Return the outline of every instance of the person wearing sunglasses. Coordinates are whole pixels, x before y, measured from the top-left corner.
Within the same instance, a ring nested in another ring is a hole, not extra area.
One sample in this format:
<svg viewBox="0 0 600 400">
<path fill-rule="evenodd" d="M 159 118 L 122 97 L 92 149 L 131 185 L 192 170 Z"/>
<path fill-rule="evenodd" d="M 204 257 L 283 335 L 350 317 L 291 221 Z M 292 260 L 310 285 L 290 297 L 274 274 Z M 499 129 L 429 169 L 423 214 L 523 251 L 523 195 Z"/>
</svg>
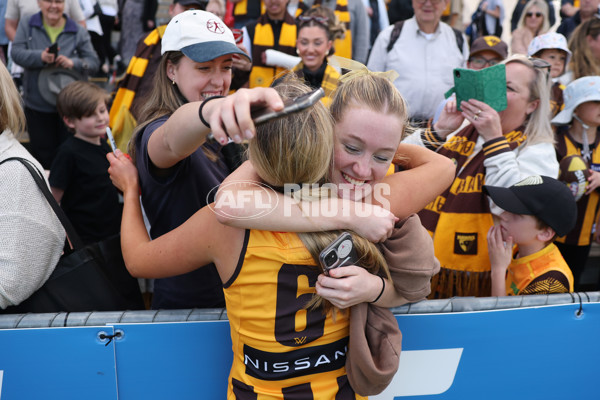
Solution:
<svg viewBox="0 0 600 400">
<path fill-rule="evenodd" d="M 549 119 L 550 111 L 548 76 L 549 64 L 539 59 L 529 59 L 522 55 L 513 55 L 504 61 L 506 69 L 506 86 L 507 108 L 498 112 L 485 103 L 474 99 L 460 103 L 462 111 L 458 111 L 456 102 L 448 102 L 436 123 L 429 128 L 415 132 L 402 142 L 423 145 L 455 161 L 457 168 L 457 174 L 452 185 L 432 203 L 419 213 L 422 223 L 433 235 L 435 253 L 441 264 L 441 272 L 432 279 L 433 298 L 447 298 L 455 296 L 489 296 L 491 292 L 491 269 L 486 240 L 488 232 L 501 212 L 497 206 L 490 203 L 483 192 L 483 185 L 508 187 L 531 175 L 557 176 L 559 170 L 553 145 L 554 139 Z"/>
<path fill-rule="evenodd" d="M 517 29 L 512 33 L 511 46 L 511 54 L 527 54 L 528 47 L 532 40 L 537 36 L 546 33 L 549 29 L 548 7 L 545 0 L 531 0 L 526 5 L 519 21 L 517 25 Z"/>
</svg>

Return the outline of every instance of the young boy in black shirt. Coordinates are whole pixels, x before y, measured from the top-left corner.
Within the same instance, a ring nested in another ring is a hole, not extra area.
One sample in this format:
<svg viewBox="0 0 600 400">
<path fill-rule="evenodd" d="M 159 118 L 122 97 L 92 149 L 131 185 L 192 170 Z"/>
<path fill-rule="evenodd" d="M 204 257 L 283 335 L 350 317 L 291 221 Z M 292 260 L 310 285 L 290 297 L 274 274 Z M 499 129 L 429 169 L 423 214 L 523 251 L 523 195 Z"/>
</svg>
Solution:
<svg viewBox="0 0 600 400">
<path fill-rule="evenodd" d="M 53 195 L 60 204 L 84 242 L 89 243 L 97 242 L 119 233 L 122 209 L 116 188 L 113 186 L 107 171 L 109 166 L 106 155 L 111 150 L 105 140 L 109 117 L 107 105 L 110 97 L 103 89 L 89 82 L 77 81 L 65 87 L 59 94 L 57 100 L 57 109 L 67 127 L 74 132 L 74 136 L 67 139 L 60 147 L 51 167 L 49 181 Z"/>
</svg>

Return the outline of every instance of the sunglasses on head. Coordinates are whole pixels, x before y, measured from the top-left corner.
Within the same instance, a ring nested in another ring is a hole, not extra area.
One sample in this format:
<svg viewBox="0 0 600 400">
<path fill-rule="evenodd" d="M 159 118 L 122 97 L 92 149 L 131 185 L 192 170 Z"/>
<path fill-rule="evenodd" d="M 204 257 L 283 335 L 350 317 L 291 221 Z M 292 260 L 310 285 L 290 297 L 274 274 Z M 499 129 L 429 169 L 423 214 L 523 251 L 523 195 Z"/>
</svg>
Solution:
<svg viewBox="0 0 600 400">
<path fill-rule="evenodd" d="M 543 16 L 544 15 L 540 12 L 527 12 L 526 15 L 526 17 L 531 17 L 535 15 L 537 18 L 538 16 L 538 18 Z"/>
<path fill-rule="evenodd" d="M 545 70 L 547 77 L 549 81 L 550 77 L 551 64 L 544 60 L 539 58 L 533 57 L 528 57 L 528 59 L 532 64 L 534 68 L 538 69 Z"/>
<path fill-rule="evenodd" d="M 307 16 L 301 15 L 297 17 L 298 21 L 299 21 L 303 23 L 307 23 L 311 21 L 314 21 L 318 23 L 323 25 L 327 25 L 328 21 L 328 17 L 314 16 L 316 15 Z"/>
</svg>

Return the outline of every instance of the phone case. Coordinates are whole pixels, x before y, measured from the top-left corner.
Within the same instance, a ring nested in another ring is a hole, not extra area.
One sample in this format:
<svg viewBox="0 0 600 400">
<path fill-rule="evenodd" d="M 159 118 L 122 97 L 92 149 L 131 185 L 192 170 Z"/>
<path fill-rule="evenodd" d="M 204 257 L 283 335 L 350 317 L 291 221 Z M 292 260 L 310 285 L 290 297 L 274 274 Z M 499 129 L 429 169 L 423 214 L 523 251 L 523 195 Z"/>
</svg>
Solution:
<svg viewBox="0 0 600 400">
<path fill-rule="evenodd" d="M 450 96 L 452 93 L 456 93 L 457 107 L 459 111 L 462 111 L 460 107 L 461 101 L 467 101 L 471 99 L 477 99 L 487 104 L 495 110 L 499 112 L 507 108 L 506 87 L 506 73 L 504 64 L 497 64 L 497 65 L 479 70 L 474 70 L 459 68 L 454 69 L 453 73 L 455 86 L 446 93 L 446 98 Z"/>
<path fill-rule="evenodd" d="M 346 231 L 339 236 L 330 244 L 320 252 L 319 259 L 325 273 L 332 269 L 349 265 L 357 265 L 358 261 L 358 257 L 352 240 L 352 236 Z M 328 261 L 328 256 L 333 253 L 335 253 L 335 262 Z"/>
</svg>

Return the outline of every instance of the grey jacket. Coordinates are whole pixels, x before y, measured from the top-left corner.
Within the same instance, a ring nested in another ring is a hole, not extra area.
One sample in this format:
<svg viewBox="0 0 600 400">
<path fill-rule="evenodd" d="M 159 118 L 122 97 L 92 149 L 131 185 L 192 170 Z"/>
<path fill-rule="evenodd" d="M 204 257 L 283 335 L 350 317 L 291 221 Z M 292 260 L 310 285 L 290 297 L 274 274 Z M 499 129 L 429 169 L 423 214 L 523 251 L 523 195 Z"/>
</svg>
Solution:
<svg viewBox="0 0 600 400">
<path fill-rule="evenodd" d="M 52 44 L 50 39 L 43 26 L 41 11 L 28 18 L 20 19 L 11 53 L 14 62 L 24 67 L 25 71 L 24 78 L 24 98 L 25 106 L 40 112 L 56 112 L 55 105 L 48 103 L 41 97 L 38 87 L 38 79 L 41 69 L 50 66 L 41 60 L 41 53 Z M 63 31 L 58 35 L 57 40 L 60 55 L 64 55 L 74 62 L 74 69 L 86 76 L 97 71 L 99 67 L 99 59 L 93 47 L 87 30 L 76 23 L 65 15 L 66 21 Z"/>
</svg>

